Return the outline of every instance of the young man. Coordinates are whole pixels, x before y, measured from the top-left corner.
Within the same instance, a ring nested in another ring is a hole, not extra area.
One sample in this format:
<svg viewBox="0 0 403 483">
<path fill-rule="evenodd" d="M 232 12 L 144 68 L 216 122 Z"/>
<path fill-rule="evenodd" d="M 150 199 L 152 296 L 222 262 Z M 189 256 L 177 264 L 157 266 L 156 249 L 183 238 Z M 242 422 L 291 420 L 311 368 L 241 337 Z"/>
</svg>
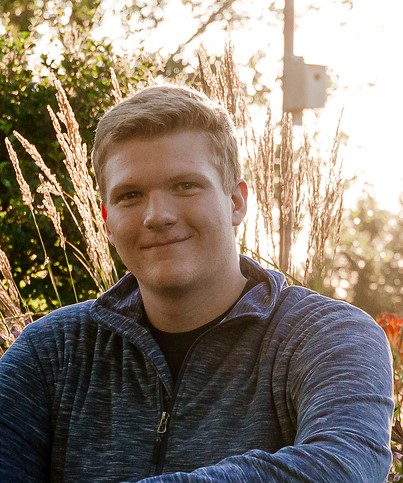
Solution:
<svg viewBox="0 0 403 483">
<path fill-rule="evenodd" d="M 247 187 L 242 179 L 235 130 L 227 112 L 198 92 L 179 86 L 149 87 L 111 109 L 99 122 L 95 139 L 93 159 L 103 201 L 103 213 L 109 238 L 130 272 L 96 300 L 62 308 L 28 326 L 0 361 L 0 481 L 108 482 L 140 481 L 152 483 L 185 482 L 380 482 L 386 479 L 391 459 L 389 443 L 393 404 L 390 354 L 384 333 L 367 314 L 345 303 L 326 298 L 303 287 L 287 286 L 283 274 L 265 269 L 237 252 L 234 232 L 246 213 Z"/>
</svg>

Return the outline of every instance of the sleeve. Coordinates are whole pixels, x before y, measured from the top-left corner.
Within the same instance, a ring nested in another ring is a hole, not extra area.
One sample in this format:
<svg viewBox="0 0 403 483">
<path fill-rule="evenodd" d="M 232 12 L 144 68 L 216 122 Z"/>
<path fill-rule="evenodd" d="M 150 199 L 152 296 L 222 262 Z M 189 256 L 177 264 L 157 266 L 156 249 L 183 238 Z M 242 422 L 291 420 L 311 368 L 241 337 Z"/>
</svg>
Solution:
<svg viewBox="0 0 403 483">
<path fill-rule="evenodd" d="M 378 483 L 386 481 L 391 462 L 390 438 L 391 424 L 394 405 L 391 355 L 389 345 L 383 332 L 368 316 L 357 309 L 358 314 L 352 311 L 353 320 L 347 316 L 335 323 L 323 323 L 318 331 L 305 326 L 300 333 L 288 365 L 288 407 L 283 410 L 295 411 L 296 427 L 296 437 L 293 445 L 284 447 L 272 455 L 258 449 L 226 458 L 215 465 L 197 469 L 190 473 L 179 472 L 142 479 L 141 483 L 176 483 L 275 482 L 284 481 L 291 482 Z M 337 312 L 326 319 L 337 317 Z"/>
<path fill-rule="evenodd" d="M 24 332 L 6 352 L 0 360 L 0 481 L 5 483 L 10 482 L 42 482 L 49 480 L 50 446 L 49 402 L 45 382 L 39 362 Z"/>
</svg>

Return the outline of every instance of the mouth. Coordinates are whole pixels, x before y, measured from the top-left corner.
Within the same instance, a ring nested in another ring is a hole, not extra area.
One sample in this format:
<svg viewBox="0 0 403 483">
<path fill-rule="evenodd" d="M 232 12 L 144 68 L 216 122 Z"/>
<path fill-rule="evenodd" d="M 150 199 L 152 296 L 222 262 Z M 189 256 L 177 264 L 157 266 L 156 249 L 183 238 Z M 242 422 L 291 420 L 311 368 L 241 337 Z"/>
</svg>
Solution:
<svg viewBox="0 0 403 483">
<path fill-rule="evenodd" d="M 158 248 L 173 245 L 187 240 L 191 237 L 182 237 L 184 238 L 179 238 L 164 240 L 160 240 L 146 244 L 141 248 L 146 249 Z"/>
</svg>

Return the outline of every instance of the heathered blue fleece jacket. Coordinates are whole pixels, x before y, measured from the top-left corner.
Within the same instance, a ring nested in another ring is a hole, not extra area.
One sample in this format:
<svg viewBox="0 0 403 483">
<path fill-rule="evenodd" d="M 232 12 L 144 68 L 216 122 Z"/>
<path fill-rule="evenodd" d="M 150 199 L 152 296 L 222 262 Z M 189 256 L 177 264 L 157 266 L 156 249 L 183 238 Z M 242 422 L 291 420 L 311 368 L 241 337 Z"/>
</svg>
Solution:
<svg viewBox="0 0 403 483">
<path fill-rule="evenodd" d="M 367 314 L 345 303 L 326 298 L 304 288 L 286 285 L 283 274 L 265 270 L 247 258 L 241 257 L 242 272 L 257 283 L 218 325 L 205 332 L 193 345 L 184 362 L 175 387 L 161 351 L 143 324 L 143 307 L 135 277 L 128 275 L 96 300 L 60 309 L 28 326 L 0 361 L 0 482 L 136 482 L 150 483 L 297 482 L 381 482 L 386 479 L 391 459 L 389 444 L 391 418 L 393 409 L 391 363 L 388 345 L 383 332 Z"/>
</svg>

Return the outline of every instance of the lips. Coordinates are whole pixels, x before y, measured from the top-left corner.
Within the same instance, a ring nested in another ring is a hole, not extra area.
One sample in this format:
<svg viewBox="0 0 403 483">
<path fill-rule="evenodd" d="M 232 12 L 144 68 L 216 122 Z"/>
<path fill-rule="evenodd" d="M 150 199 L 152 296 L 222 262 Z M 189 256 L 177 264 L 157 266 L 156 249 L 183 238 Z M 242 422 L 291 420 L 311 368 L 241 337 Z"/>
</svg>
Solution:
<svg viewBox="0 0 403 483">
<path fill-rule="evenodd" d="M 187 237 L 164 239 L 152 241 L 146 243 L 141 247 L 144 249 L 148 249 L 162 247 L 172 245 L 188 240 L 190 238 L 188 235 Z"/>
</svg>

